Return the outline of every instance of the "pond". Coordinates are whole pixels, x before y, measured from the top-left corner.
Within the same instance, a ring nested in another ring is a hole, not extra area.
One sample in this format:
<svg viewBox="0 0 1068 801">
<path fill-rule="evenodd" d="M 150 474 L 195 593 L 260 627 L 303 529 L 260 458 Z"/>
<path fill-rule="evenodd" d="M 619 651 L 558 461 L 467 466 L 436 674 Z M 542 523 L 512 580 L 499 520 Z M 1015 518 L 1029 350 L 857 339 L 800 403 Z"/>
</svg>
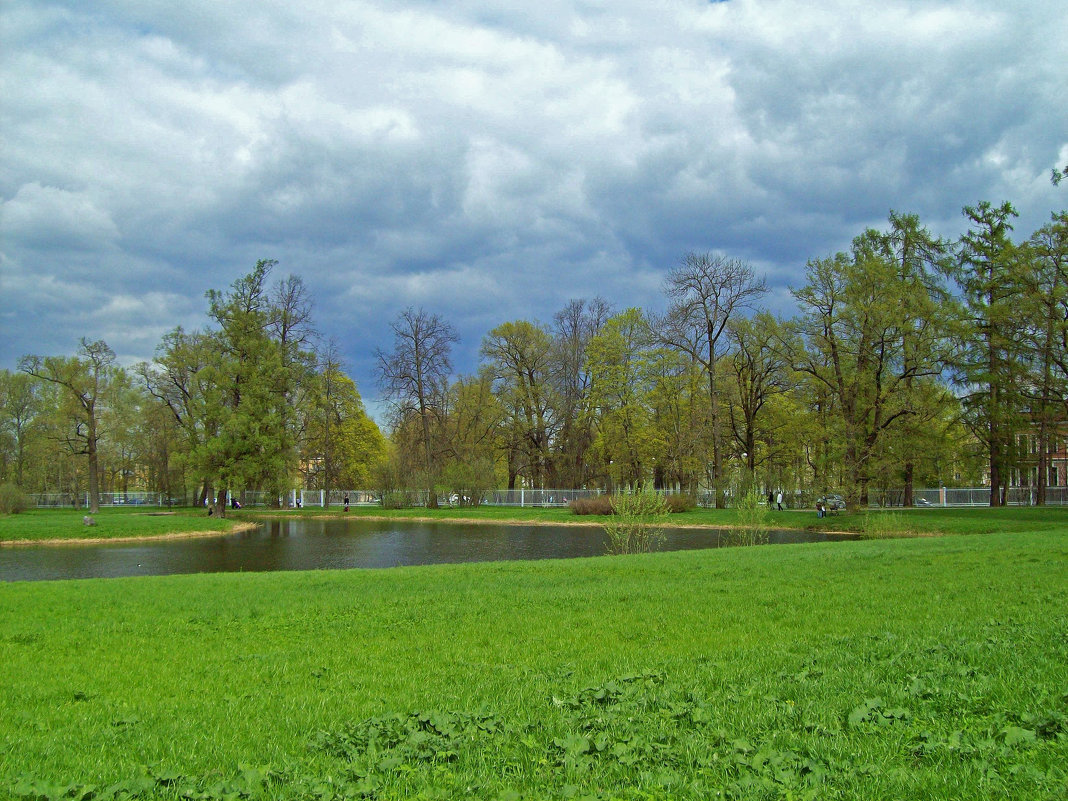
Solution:
<svg viewBox="0 0 1068 801">
<path fill-rule="evenodd" d="M 65 579 L 217 572 L 376 568 L 447 563 L 587 557 L 605 554 L 604 531 L 597 527 L 575 526 L 479 524 L 473 525 L 385 520 L 296 519 L 290 520 L 268 520 L 255 530 L 227 536 L 95 545 L 0 547 L 0 581 Z M 682 550 L 720 547 L 723 533 L 717 530 L 667 529 L 660 550 Z M 768 540 L 773 544 L 822 541 L 830 538 L 825 534 L 792 530 L 772 530 Z"/>
</svg>

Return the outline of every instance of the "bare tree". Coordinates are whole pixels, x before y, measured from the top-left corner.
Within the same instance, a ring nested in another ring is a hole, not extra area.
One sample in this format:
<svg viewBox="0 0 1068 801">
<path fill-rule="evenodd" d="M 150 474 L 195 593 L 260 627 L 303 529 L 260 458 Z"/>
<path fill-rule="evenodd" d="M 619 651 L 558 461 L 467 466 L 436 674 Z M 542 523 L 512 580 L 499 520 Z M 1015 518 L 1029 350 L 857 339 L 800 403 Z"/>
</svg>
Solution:
<svg viewBox="0 0 1068 801">
<path fill-rule="evenodd" d="M 315 355 L 313 350 L 319 337 L 312 320 L 313 304 L 303 279 L 295 275 L 290 275 L 275 285 L 271 302 L 268 330 L 280 345 L 283 370 L 279 376 L 280 390 L 286 402 L 280 407 L 283 428 L 287 436 L 286 451 L 290 460 L 295 461 L 306 434 L 305 428 L 306 416 L 295 411 L 308 406 L 308 397 L 315 382 Z"/>
<path fill-rule="evenodd" d="M 380 387 L 393 406 L 395 419 L 400 420 L 408 413 L 417 412 L 421 427 L 425 475 L 428 493 L 428 505 L 433 508 L 438 506 L 433 479 L 434 474 L 430 430 L 430 419 L 441 399 L 441 390 L 446 386 L 451 368 L 450 358 L 452 343 L 457 342 L 458 337 L 451 325 L 436 315 L 408 307 L 391 325 L 394 335 L 394 349 L 388 354 L 376 348 L 377 369 Z"/>
<path fill-rule="evenodd" d="M 20 359 L 19 368 L 25 373 L 65 388 L 74 404 L 72 418 L 73 428 L 67 433 L 65 442 L 72 452 L 87 455 L 89 489 L 90 513 L 99 512 L 99 469 L 98 465 L 99 423 L 99 404 L 112 376 L 112 370 L 116 356 L 104 341 L 89 342 L 86 338 L 81 338 L 78 356 L 72 358 L 27 356 Z"/>
<path fill-rule="evenodd" d="M 552 377 L 559 401 L 558 413 L 560 430 L 557 448 L 560 464 L 556 474 L 562 478 L 562 486 L 578 488 L 584 486 L 589 479 L 586 456 L 595 436 L 589 410 L 590 374 L 586 364 L 586 353 L 589 342 L 600 330 L 612 314 L 611 306 L 606 300 L 597 297 L 591 300 L 573 299 L 554 316 Z"/>
<path fill-rule="evenodd" d="M 658 326 L 660 339 L 666 345 L 683 352 L 700 363 L 707 375 L 710 401 L 710 411 L 713 445 L 712 480 L 716 488 L 717 506 L 723 506 L 723 440 L 720 420 L 716 374 L 718 361 L 725 353 L 724 332 L 731 317 L 742 309 L 751 308 L 754 301 L 767 291 L 766 280 L 756 278 L 750 265 L 746 262 L 706 253 L 700 254 L 691 252 L 684 258 L 683 263 L 671 271 L 665 281 L 664 290 L 671 303 L 669 310 Z"/>
</svg>

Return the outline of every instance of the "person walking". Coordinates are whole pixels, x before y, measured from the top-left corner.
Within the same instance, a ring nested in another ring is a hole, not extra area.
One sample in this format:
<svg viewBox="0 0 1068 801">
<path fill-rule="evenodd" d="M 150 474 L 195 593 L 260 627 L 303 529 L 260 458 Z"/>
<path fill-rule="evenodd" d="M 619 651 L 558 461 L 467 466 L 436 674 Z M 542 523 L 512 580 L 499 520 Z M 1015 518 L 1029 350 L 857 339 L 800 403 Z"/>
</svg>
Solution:
<svg viewBox="0 0 1068 801">
<path fill-rule="evenodd" d="M 344 496 L 344 511 L 347 512 L 349 511 L 349 507 L 350 503 L 348 494 L 346 493 Z"/>
<path fill-rule="evenodd" d="M 776 503 L 778 511 L 783 511 L 782 502 L 783 498 L 783 494 L 781 490 L 776 494 Z"/>
</svg>

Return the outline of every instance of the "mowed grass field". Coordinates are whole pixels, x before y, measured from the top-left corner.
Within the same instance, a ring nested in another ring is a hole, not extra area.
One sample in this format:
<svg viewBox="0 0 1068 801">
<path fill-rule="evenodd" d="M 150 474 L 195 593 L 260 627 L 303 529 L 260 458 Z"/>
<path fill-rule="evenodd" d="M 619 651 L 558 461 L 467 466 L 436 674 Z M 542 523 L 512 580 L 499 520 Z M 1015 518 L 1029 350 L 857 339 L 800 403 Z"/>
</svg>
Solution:
<svg viewBox="0 0 1068 801">
<path fill-rule="evenodd" d="M 177 798 L 798 799 L 1064 799 L 1068 791 L 1068 532 L 1044 516 L 1033 525 L 1004 522 L 1010 533 L 727 549 L 593 559 L 335 572 L 205 575 L 0 585 L 0 798 Z"/>
</svg>

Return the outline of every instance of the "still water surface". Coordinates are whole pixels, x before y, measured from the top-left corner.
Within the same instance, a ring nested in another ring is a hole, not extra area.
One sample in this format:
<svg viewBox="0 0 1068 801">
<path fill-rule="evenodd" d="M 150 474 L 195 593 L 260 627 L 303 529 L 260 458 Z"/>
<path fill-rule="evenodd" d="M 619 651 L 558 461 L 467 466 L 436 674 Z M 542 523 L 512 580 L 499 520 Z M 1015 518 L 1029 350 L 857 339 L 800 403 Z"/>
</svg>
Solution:
<svg viewBox="0 0 1068 801">
<path fill-rule="evenodd" d="M 448 563 L 585 557 L 605 554 L 603 529 L 583 526 L 466 525 L 399 521 L 331 520 L 267 520 L 259 529 L 229 536 L 104 545 L 0 547 L 0 581 L 42 580 L 217 572 L 373 568 Z M 682 550 L 718 547 L 721 543 L 721 531 L 667 528 L 661 550 Z M 803 531 L 777 530 L 769 534 L 771 544 L 811 542 L 829 539 L 826 535 Z"/>
</svg>

